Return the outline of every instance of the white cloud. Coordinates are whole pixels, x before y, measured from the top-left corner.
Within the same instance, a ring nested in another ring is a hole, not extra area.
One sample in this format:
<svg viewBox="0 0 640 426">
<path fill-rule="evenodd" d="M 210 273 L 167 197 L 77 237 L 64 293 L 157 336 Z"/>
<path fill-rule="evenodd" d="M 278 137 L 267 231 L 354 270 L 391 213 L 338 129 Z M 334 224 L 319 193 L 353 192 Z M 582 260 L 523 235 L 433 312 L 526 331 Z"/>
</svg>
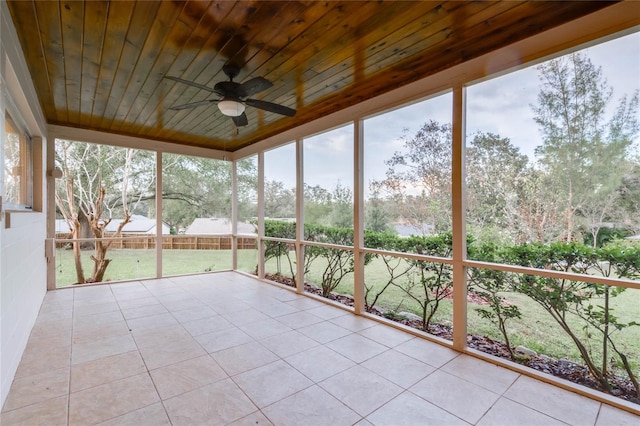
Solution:
<svg viewBox="0 0 640 426">
<path fill-rule="evenodd" d="M 350 125 L 308 138 L 303 141 L 304 159 L 304 183 L 313 186 L 318 185 L 326 189 L 333 189 L 339 182 L 343 186 L 353 189 L 353 127 Z"/>
</svg>

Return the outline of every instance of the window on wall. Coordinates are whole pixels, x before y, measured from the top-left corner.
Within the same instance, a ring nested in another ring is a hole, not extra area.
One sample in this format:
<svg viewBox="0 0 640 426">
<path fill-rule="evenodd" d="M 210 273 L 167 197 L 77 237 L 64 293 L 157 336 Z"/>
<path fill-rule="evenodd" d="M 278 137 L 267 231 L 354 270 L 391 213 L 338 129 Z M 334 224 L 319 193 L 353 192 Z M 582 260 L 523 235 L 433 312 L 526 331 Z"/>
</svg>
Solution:
<svg viewBox="0 0 640 426">
<path fill-rule="evenodd" d="M 155 193 L 155 154 L 149 151 L 67 140 L 55 139 L 55 164 L 62 172 L 62 177 L 56 180 L 56 286 L 156 277 L 156 232 L 168 233 L 168 228 L 163 225 L 163 231 L 156 230 Z"/>
<path fill-rule="evenodd" d="M 232 198 L 231 187 L 232 162 L 207 158 L 165 153 L 162 158 L 163 180 L 163 210 L 162 215 L 163 221 L 170 229 L 171 235 L 164 238 L 168 243 L 163 244 L 163 276 L 175 275 L 231 269 L 232 264 L 231 209 Z"/>
<path fill-rule="evenodd" d="M 450 265 L 396 253 L 401 252 L 433 257 L 448 258 L 452 256 L 451 221 L 452 96 L 450 92 L 369 118 L 364 121 L 364 247 L 386 251 L 365 257 L 364 280 L 365 311 L 381 313 L 391 319 L 405 320 L 412 317 L 415 327 L 447 339 L 453 317 L 451 300 L 453 271 Z"/>
<path fill-rule="evenodd" d="M 289 222 L 295 221 L 296 215 L 296 145 L 292 143 L 265 152 L 264 157 L 264 163 L 265 171 L 264 176 L 265 219 L 274 220 L 279 220 Z M 265 235 L 274 237 L 295 238 L 295 234 L 291 236 L 272 235 L 265 229 Z"/>
<path fill-rule="evenodd" d="M 609 242 L 640 234 L 640 196 L 638 191 L 640 175 L 640 113 L 638 105 L 640 62 L 640 35 L 636 33 L 547 61 L 540 64 L 470 86 L 467 90 L 467 232 L 478 242 L 505 245 L 528 243 L 576 242 L 599 248 Z"/>
<path fill-rule="evenodd" d="M 296 274 L 296 248 L 293 242 L 296 238 L 296 143 L 291 143 L 265 152 L 264 157 L 264 195 L 265 237 L 280 239 L 264 241 L 265 265 L 265 276 L 270 279 L 281 281 L 287 284 L 291 284 Z M 281 241 L 285 239 L 291 241 Z"/>
<path fill-rule="evenodd" d="M 451 125 L 452 95 L 448 93 L 364 120 L 364 197 L 365 229 L 379 232 L 386 231 L 402 237 L 434 235 L 451 230 L 451 144 L 452 136 Z"/>
<path fill-rule="evenodd" d="M 329 226 L 339 228 L 353 228 L 353 124 L 336 129 L 304 139 L 304 224 Z M 352 241 L 343 245 L 353 245 Z"/>
<path fill-rule="evenodd" d="M 353 217 L 353 177 L 354 141 L 353 124 L 347 125 L 303 140 L 304 174 L 304 238 L 308 243 L 304 250 L 305 280 L 320 289 L 322 297 L 331 297 L 332 292 L 346 293 L 353 292 L 353 250 L 341 248 L 345 246 L 350 247 L 354 246 Z M 335 247 L 318 246 L 313 243 L 332 245 Z"/>
<path fill-rule="evenodd" d="M 623 399 L 636 392 L 619 384 L 636 381 L 640 350 L 639 335 L 630 324 L 637 322 L 640 297 L 638 268 L 640 224 L 640 79 L 640 33 L 635 33 L 564 55 L 518 71 L 471 85 L 467 89 L 466 170 L 468 258 L 473 261 L 501 263 L 530 269 L 518 273 L 486 268 L 483 263 L 475 263 L 467 269 L 468 292 L 480 298 L 468 310 L 468 332 L 480 337 L 469 342 L 491 339 L 492 345 L 481 343 L 476 348 L 496 355 L 496 342 L 502 341 L 503 356 L 516 360 L 522 357 L 523 347 L 548 360 L 549 365 L 558 359 L 575 364 L 593 378 L 593 387 L 610 392 L 614 388 Z M 588 282 L 576 279 L 575 274 L 590 275 Z M 614 286 L 619 278 L 627 280 L 619 287 Z M 545 276 L 535 270 L 544 269 Z"/>
<path fill-rule="evenodd" d="M 244 272 L 253 273 L 257 273 L 258 253 L 256 242 L 258 214 L 258 156 L 255 155 L 236 161 L 237 209 L 237 227 L 236 231 L 237 257 L 237 269 Z"/>
<path fill-rule="evenodd" d="M 31 209 L 33 204 L 33 148 L 31 140 L 28 134 L 7 114 L 5 121 L 4 166 L 4 203 L 6 209 Z"/>
<path fill-rule="evenodd" d="M 237 179 L 237 205 L 238 209 L 237 216 L 237 234 L 243 234 L 256 235 L 256 231 L 258 212 L 258 177 L 257 156 L 256 155 L 236 161 Z"/>
</svg>

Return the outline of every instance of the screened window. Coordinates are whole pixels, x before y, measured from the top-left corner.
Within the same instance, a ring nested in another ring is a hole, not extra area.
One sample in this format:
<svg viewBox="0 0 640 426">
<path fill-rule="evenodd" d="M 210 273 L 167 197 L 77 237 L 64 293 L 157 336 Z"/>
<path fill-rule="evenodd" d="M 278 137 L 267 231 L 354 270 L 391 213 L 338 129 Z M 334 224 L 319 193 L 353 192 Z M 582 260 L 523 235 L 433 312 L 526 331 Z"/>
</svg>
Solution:
<svg viewBox="0 0 640 426">
<path fill-rule="evenodd" d="M 6 209 L 31 209 L 33 204 L 33 149 L 30 137 L 23 129 L 17 125 L 7 113 L 5 123 L 4 166 L 4 201 Z"/>
</svg>

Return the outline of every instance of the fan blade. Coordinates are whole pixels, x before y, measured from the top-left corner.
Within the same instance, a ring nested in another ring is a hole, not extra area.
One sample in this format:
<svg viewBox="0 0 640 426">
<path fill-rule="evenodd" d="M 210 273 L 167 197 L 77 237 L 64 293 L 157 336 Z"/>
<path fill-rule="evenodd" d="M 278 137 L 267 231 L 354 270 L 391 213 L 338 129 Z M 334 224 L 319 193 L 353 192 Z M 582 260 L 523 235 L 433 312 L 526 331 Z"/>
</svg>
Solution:
<svg viewBox="0 0 640 426">
<path fill-rule="evenodd" d="M 174 107 L 170 107 L 169 109 L 174 110 L 181 110 L 199 106 L 204 105 L 206 105 L 217 102 L 219 101 L 216 99 L 209 99 L 211 100 L 206 100 L 180 105 Z"/>
<path fill-rule="evenodd" d="M 231 117 L 233 121 L 237 127 L 240 127 L 248 125 L 248 120 L 246 115 L 244 112 L 239 116 L 233 116 Z"/>
<path fill-rule="evenodd" d="M 262 77 L 255 77 L 240 85 L 238 89 L 239 96 L 242 98 L 251 96 L 255 94 L 265 90 L 273 86 L 273 83 L 266 79 Z"/>
<path fill-rule="evenodd" d="M 291 117 L 296 114 L 296 110 L 277 104 L 261 100 L 253 99 L 246 99 L 245 103 L 250 106 L 279 114 Z"/>
<path fill-rule="evenodd" d="M 188 85 L 204 90 L 221 95 L 218 90 L 214 89 L 198 83 L 182 79 L 177 77 L 169 76 L 164 76 L 165 79 L 169 79 L 170 80 Z"/>
</svg>

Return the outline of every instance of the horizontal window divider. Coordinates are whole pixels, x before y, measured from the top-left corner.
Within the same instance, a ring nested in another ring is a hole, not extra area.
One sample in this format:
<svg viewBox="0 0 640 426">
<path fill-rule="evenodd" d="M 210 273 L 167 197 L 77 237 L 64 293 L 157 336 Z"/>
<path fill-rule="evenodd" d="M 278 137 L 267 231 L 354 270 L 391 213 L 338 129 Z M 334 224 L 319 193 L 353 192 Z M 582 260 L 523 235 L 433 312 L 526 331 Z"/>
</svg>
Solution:
<svg viewBox="0 0 640 426">
<path fill-rule="evenodd" d="M 346 246 L 327 243 L 315 242 L 311 242 L 305 240 L 301 242 L 303 246 L 314 246 L 326 248 L 337 249 L 343 250 L 354 251 L 354 247 L 352 246 Z"/>
<path fill-rule="evenodd" d="M 7 213 L 36 213 L 39 211 L 34 211 L 31 207 L 9 206 L 5 205 L 5 210 L 3 210 Z"/>
<path fill-rule="evenodd" d="M 295 239 L 291 239 L 274 237 L 265 236 L 261 238 L 264 241 L 270 241 L 288 243 L 295 243 L 296 241 Z"/>
<path fill-rule="evenodd" d="M 224 234 L 187 234 L 189 235 L 181 234 L 163 234 L 163 237 L 180 238 L 191 238 L 196 237 L 200 238 L 215 237 L 230 237 L 234 236 L 234 235 L 230 233 L 226 233 Z"/>
<path fill-rule="evenodd" d="M 76 239 L 66 238 L 55 238 L 55 242 L 58 243 L 86 242 L 105 241 L 121 241 L 157 238 L 157 235 L 141 235 L 137 236 L 112 237 L 92 238 L 80 238 Z M 235 236 L 231 234 L 218 234 L 186 235 L 174 235 L 168 234 L 166 235 L 162 235 L 163 238 L 184 239 L 197 237 L 202 238 L 228 237 L 228 239 Z M 237 235 L 234 237 L 257 239 L 257 236 Z"/>
<path fill-rule="evenodd" d="M 465 267 L 469 267 L 494 270 L 532 275 L 542 276 L 552 278 L 566 279 L 574 281 L 578 281 L 596 284 L 601 284 L 610 286 L 630 288 L 640 290 L 640 282 L 631 280 L 599 276 L 589 275 L 545 269 L 541 269 L 512 265 L 467 260 L 463 262 Z"/>
<path fill-rule="evenodd" d="M 360 252 L 366 253 L 405 258 L 409 258 L 414 260 L 434 262 L 435 263 L 454 264 L 454 260 L 450 258 L 423 255 L 415 253 L 398 252 L 394 251 L 388 251 L 377 249 L 362 248 Z"/>
<path fill-rule="evenodd" d="M 108 241 L 120 241 L 135 240 L 156 238 L 156 235 L 138 236 L 134 237 L 130 236 L 124 237 L 113 237 L 91 238 L 79 238 L 75 239 L 67 238 L 55 238 L 55 243 L 62 243 L 85 242 Z"/>
</svg>

